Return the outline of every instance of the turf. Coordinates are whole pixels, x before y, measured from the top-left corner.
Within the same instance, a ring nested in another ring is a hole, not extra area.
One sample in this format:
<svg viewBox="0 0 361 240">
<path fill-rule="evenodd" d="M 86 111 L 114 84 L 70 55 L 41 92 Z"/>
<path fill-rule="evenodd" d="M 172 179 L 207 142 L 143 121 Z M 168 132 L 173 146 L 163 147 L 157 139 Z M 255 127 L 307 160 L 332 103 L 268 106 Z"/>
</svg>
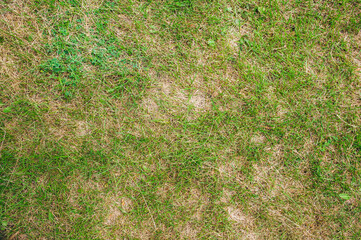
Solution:
<svg viewBox="0 0 361 240">
<path fill-rule="evenodd" d="M 324 1 L 160 0 L 128 1 L 64 0 L 0 0 L 0 238 L 9 239 L 361 239 L 361 83 L 361 0 Z"/>
</svg>

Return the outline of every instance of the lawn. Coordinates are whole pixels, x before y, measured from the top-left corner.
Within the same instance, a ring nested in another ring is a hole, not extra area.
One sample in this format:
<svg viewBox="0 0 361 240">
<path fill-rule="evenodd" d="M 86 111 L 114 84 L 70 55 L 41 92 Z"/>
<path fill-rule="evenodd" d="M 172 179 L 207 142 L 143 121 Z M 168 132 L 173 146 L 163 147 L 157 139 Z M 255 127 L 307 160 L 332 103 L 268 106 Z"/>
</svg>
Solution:
<svg viewBox="0 0 361 240">
<path fill-rule="evenodd" d="M 361 0 L 318 1 L 304 0 L 102 0 L 0 0 L 0 239 L 288 239 L 361 239 Z"/>
</svg>

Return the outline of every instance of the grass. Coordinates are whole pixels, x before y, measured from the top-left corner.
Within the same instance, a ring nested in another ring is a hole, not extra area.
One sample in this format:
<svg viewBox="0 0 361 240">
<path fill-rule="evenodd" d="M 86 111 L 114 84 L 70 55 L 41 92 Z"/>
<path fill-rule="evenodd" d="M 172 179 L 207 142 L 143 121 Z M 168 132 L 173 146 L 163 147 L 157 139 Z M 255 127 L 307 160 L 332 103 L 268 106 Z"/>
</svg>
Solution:
<svg viewBox="0 0 361 240">
<path fill-rule="evenodd" d="M 8 239 L 359 239 L 361 235 L 361 165 L 360 97 L 361 63 L 361 2 L 357 0 L 329 1 L 251 1 L 159 0 L 149 1 L 41 0 L 35 1 L 1 0 L 0 5 L 0 200 L 1 238 Z"/>
</svg>

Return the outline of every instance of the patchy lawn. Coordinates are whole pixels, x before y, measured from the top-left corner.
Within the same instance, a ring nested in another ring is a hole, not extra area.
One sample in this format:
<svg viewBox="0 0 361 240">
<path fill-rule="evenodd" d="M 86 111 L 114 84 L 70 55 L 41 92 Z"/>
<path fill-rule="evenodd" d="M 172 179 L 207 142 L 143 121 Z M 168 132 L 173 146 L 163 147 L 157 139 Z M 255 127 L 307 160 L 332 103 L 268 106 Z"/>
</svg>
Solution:
<svg viewBox="0 0 361 240">
<path fill-rule="evenodd" d="M 4 239 L 361 239 L 361 231 L 361 7 L 361 0 L 324 1 L 148 0 L 141 1 L 127 0 L 0 0 L 0 232 Z"/>
</svg>

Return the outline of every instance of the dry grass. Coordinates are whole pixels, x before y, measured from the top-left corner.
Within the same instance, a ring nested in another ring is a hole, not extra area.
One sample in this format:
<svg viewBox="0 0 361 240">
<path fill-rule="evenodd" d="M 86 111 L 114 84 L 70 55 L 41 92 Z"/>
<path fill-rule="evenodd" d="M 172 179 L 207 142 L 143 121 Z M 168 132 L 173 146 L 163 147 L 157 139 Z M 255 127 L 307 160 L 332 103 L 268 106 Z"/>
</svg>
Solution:
<svg viewBox="0 0 361 240">
<path fill-rule="evenodd" d="M 0 1 L 0 192 L 1 196 L 0 229 L 9 239 L 92 239 L 166 239 L 358 239 L 361 234 L 360 221 L 360 118 L 361 34 L 358 28 L 359 5 L 358 1 L 312 3 L 308 6 L 296 1 L 285 3 L 220 1 L 216 2 L 171 0 L 150 2 L 138 1 L 125 2 L 117 1 L 12 1 Z"/>
</svg>

